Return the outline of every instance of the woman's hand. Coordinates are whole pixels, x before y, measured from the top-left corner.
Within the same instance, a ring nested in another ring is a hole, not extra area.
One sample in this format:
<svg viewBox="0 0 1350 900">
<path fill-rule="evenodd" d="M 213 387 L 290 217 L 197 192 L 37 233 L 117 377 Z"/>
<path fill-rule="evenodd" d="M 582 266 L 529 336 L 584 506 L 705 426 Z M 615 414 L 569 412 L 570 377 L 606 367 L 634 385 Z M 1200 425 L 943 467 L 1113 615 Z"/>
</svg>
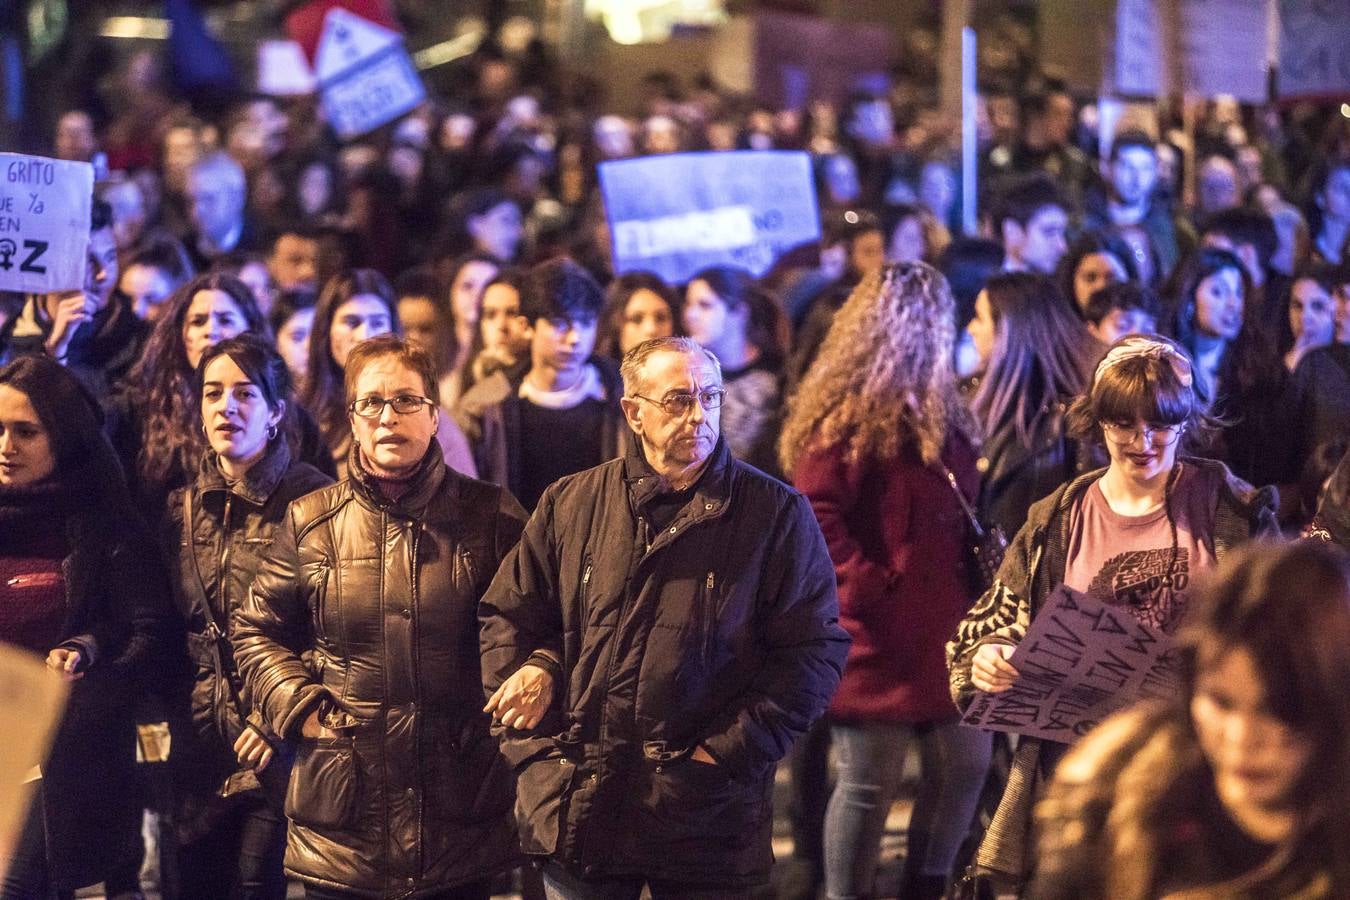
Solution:
<svg viewBox="0 0 1350 900">
<path fill-rule="evenodd" d="M 246 727 L 234 744 L 233 749 L 240 764 L 248 767 L 259 773 L 265 769 L 273 757 L 273 750 L 269 743 L 254 729 Z"/>
<path fill-rule="evenodd" d="M 304 739 L 315 740 L 335 737 L 337 733 L 322 724 L 319 718 L 319 707 L 316 705 L 302 722 L 300 736 Z"/>
<path fill-rule="evenodd" d="M 84 677 L 84 672 L 77 670 L 81 664 L 83 657 L 79 650 L 64 647 L 60 647 L 50 651 L 46 660 L 47 667 L 65 682 L 71 682 L 76 681 Z"/>
<path fill-rule="evenodd" d="M 503 725 L 520 730 L 529 730 L 537 726 L 552 702 L 553 690 L 553 679 L 550 673 L 542 667 L 526 663 L 504 682 L 491 697 L 484 708 L 484 712 L 491 713 Z"/>
<path fill-rule="evenodd" d="M 1007 660 L 1013 654 L 1015 647 L 1009 644 L 995 643 L 987 643 L 980 646 L 973 657 L 971 669 L 971 683 L 980 690 L 989 693 L 1001 693 L 1011 688 L 1020 674 Z"/>
</svg>

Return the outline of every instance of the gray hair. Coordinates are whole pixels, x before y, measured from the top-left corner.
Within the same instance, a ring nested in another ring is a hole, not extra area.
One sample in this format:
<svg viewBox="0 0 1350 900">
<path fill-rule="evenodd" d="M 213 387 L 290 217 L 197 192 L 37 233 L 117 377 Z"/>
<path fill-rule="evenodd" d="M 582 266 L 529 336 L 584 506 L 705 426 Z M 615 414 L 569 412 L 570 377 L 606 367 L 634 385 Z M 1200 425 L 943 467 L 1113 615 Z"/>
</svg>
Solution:
<svg viewBox="0 0 1350 900">
<path fill-rule="evenodd" d="M 189 167 L 188 173 L 189 177 L 207 178 L 218 181 L 239 196 L 244 196 L 247 184 L 244 169 L 240 163 L 223 151 L 217 151 L 198 160 Z"/>
<path fill-rule="evenodd" d="M 649 339 L 638 344 L 625 354 L 620 365 L 620 374 L 622 379 L 624 394 L 629 397 L 636 393 L 645 365 L 650 357 L 661 352 L 676 352 L 695 357 L 701 356 L 710 361 L 720 381 L 722 377 L 721 363 L 714 354 L 689 337 L 673 336 Z"/>
</svg>

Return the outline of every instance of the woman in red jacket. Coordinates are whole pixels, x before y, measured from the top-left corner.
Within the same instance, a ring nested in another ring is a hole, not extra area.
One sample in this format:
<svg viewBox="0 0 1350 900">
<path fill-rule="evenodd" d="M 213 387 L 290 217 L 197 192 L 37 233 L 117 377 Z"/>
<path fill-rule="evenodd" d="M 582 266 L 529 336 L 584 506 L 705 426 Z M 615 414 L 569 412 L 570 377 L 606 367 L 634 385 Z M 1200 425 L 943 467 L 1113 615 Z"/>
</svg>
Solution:
<svg viewBox="0 0 1350 900">
<path fill-rule="evenodd" d="M 958 395 L 951 361 L 955 334 L 953 297 L 944 276 L 925 264 L 895 264 L 863 280 L 839 312 L 816 360 L 791 403 L 779 446 L 784 466 L 814 508 L 836 567 L 842 623 L 854 639 L 847 666 L 830 710 L 840 770 L 825 822 L 825 880 L 829 898 L 871 897 L 884 821 L 900 784 L 905 754 L 914 740 L 930 744 L 924 758 L 938 760 L 939 772 L 925 772 L 924 787 L 910 831 L 906 897 L 940 897 L 972 817 L 989 761 L 989 736 L 960 725 L 948 695 L 943 646 L 974 598 L 964 563 L 968 522 L 947 473 L 971 502 L 978 487 L 971 421 Z"/>
</svg>

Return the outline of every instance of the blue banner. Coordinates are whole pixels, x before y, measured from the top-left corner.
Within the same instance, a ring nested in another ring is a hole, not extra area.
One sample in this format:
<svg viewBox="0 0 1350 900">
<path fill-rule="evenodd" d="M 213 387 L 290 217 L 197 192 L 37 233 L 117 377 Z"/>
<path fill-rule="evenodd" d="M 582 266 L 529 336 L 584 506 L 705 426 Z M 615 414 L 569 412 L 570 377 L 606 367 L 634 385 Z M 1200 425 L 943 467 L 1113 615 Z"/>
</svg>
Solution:
<svg viewBox="0 0 1350 900">
<path fill-rule="evenodd" d="M 610 229 L 615 273 L 651 271 L 672 284 L 683 284 L 701 269 L 715 265 L 734 265 L 762 277 L 785 252 L 820 239 L 820 223 L 809 158 L 805 152 L 765 151 L 739 151 L 663 155 L 602 163 L 599 167 L 599 180 Z"/>
</svg>

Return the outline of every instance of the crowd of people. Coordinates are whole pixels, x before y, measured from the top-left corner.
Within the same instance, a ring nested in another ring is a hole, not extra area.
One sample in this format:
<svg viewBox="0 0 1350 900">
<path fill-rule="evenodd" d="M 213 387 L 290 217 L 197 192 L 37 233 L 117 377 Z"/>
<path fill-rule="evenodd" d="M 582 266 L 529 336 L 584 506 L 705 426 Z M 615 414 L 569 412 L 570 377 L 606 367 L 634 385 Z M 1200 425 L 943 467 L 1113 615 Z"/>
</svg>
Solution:
<svg viewBox="0 0 1350 900">
<path fill-rule="evenodd" d="M 1103 145 L 1065 86 L 1040 76 L 982 102 L 980 227 L 963 233 L 951 128 L 903 91 L 776 111 L 672 74 L 647 78 L 647 109 L 632 119 L 561 91 L 546 60 L 482 49 L 460 96 L 436 98 L 370 137 L 339 145 L 313 103 L 247 95 L 207 115 L 176 99 L 151 58 L 133 58 L 110 109 L 65 111 L 50 155 L 99 163 L 83 289 L 0 299 L 0 639 L 42 654 L 73 692 L 0 897 L 45 900 L 98 881 L 118 900 L 137 895 L 145 807 L 157 813 L 159 884 L 165 898 L 284 898 L 288 876 L 314 897 L 486 898 L 515 869 L 525 896 L 576 899 L 749 897 L 770 879 L 774 769 L 786 760 L 799 879 L 782 896 L 875 897 L 883 833 L 913 748 L 923 771 L 909 827 L 902 897 L 941 898 L 964 870 L 968 887 L 1044 897 L 1348 896 L 1350 734 L 1350 566 L 1335 547 L 1350 538 L 1350 119 L 1214 102 L 1184 142 L 1164 111 L 1157 134 L 1123 126 Z M 615 269 L 595 165 L 637 155 L 741 148 L 806 150 L 817 178 L 822 238 L 759 278 L 733 266 L 711 266 L 682 284 Z M 1072 747 L 1033 737 L 1009 742 L 959 721 L 977 692 L 1004 693 L 1021 677 L 1009 659 L 1047 598 L 1065 587 L 1113 605 L 1178 639 L 1184 678 L 1172 702 L 1127 711 Z M 1002 562 L 972 559 L 974 536 L 1009 539 Z M 172 736 L 163 763 L 148 747 L 157 722 Z"/>
</svg>

